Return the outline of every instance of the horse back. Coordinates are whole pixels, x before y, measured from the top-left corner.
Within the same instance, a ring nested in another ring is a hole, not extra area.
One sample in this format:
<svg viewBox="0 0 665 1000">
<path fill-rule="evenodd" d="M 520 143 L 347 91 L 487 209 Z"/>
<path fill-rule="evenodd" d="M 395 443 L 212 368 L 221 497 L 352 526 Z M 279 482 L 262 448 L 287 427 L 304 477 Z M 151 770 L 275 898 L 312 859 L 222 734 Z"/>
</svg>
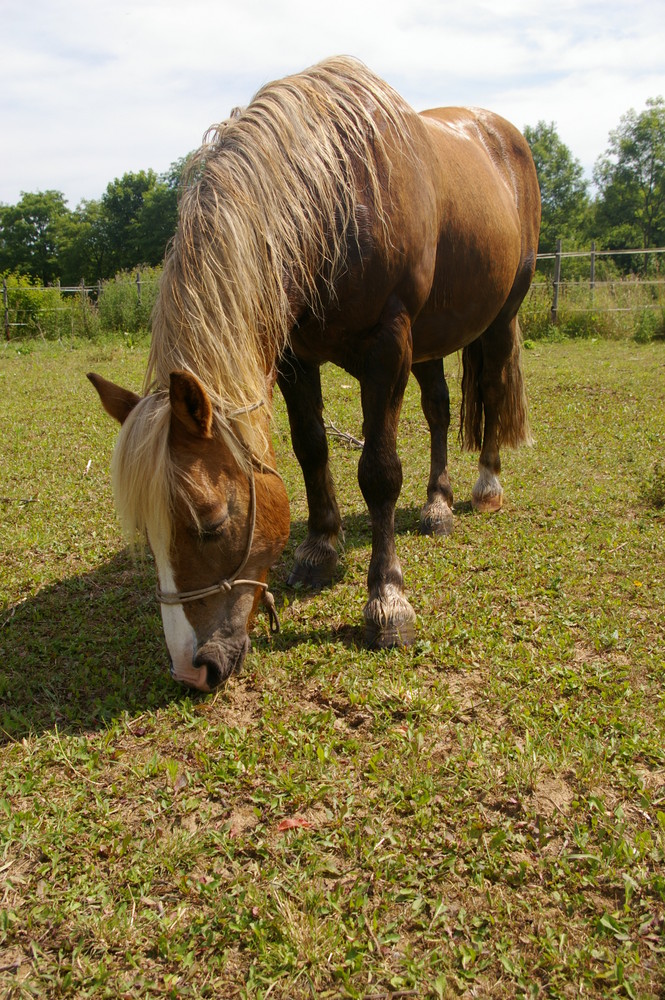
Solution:
<svg viewBox="0 0 665 1000">
<path fill-rule="evenodd" d="M 456 169 L 464 171 L 473 190 L 468 192 L 473 198 L 485 201 L 496 197 L 497 189 L 496 185 L 500 183 L 519 218 L 522 242 L 527 251 L 537 244 L 540 221 L 540 195 L 538 181 L 530 149 L 523 135 L 508 121 L 495 113 L 482 109 L 459 107 L 447 107 L 424 111 L 419 115 L 426 123 L 430 140 L 433 144 L 442 170 L 450 176 Z M 457 187 L 457 198 L 463 197 L 464 185 Z"/>
</svg>

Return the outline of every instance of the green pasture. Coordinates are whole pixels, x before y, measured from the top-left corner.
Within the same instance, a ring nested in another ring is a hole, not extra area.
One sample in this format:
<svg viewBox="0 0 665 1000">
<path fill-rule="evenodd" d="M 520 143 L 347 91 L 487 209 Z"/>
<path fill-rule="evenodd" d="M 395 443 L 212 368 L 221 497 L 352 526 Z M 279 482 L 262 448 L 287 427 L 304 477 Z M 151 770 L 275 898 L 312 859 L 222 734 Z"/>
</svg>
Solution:
<svg viewBox="0 0 665 1000">
<path fill-rule="evenodd" d="M 524 355 L 535 445 L 503 455 L 504 512 L 489 517 L 473 513 L 469 501 L 477 460 L 452 442 L 450 467 L 456 498 L 456 528 L 451 538 L 420 538 L 417 527 L 427 479 L 428 439 L 414 383 L 409 387 L 399 434 L 405 481 L 397 513 L 398 543 L 408 593 L 418 616 L 418 642 L 408 650 L 369 653 L 359 644 L 371 536 L 356 478 L 358 451 L 334 436 L 330 447 L 347 537 L 335 587 L 315 596 L 285 587 L 292 551 L 305 534 L 306 506 L 280 398 L 274 415 L 278 462 L 292 500 L 292 539 L 272 578 L 283 630 L 273 638 L 260 616 L 244 671 L 215 696 L 192 695 L 170 681 L 150 558 L 135 566 L 116 528 L 108 470 L 116 430 L 84 376 L 91 369 L 138 390 L 145 365 L 147 345 L 137 337 L 91 343 L 9 342 L 0 351 L 0 998 L 186 998 L 299 1000 L 303 998 L 662 998 L 665 985 L 665 343 L 597 340 L 534 342 Z M 362 435 L 357 387 L 345 373 L 325 368 L 327 419 L 345 433 Z M 459 358 L 447 361 L 454 411 L 459 410 Z"/>
</svg>

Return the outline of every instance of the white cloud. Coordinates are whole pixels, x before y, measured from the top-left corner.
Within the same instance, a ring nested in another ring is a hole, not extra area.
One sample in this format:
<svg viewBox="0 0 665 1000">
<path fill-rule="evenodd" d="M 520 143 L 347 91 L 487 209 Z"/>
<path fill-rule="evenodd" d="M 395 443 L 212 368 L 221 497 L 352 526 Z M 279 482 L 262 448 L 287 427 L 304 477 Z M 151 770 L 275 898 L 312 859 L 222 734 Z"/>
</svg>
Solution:
<svg viewBox="0 0 665 1000">
<path fill-rule="evenodd" d="M 0 64 L 0 133 L 4 147 L 0 165 L 0 201 L 15 202 L 21 190 L 60 189 L 74 205 L 79 199 L 100 197 L 109 181 L 127 171 L 151 168 L 162 171 L 197 145 L 208 125 L 226 116 L 233 105 L 246 103 L 260 84 L 340 51 L 359 56 L 419 108 L 446 103 L 480 104 L 501 112 L 520 126 L 554 120 L 561 137 L 588 171 L 607 146 L 608 133 L 631 106 L 642 108 L 647 98 L 665 92 L 665 19 L 656 17 L 652 0 L 626 2 L 586 0 L 530 0 L 469 0 L 416 0 L 407 5 L 401 0 L 337 0 L 323 4 L 312 0 L 233 0 L 134 0 L 129 4 L 78 0 L 8 0 L 3 9 L 4 56 Z"/>
</svg>

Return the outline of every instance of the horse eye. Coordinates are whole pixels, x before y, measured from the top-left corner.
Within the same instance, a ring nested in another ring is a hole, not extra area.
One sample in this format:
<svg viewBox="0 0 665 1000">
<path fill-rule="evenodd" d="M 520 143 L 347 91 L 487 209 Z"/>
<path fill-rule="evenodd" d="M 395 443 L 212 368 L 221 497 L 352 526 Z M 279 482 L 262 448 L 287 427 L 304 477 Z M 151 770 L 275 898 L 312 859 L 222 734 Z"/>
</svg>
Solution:
<svg viewBox="0 0 665 1000">
<path fill-rule="evenodd" d="M 211 506 L 200 511 L 198 517 L 192 527 L 202 541 L 219 539 L 225 532 L 230 522 L 228 507 L 224 504 L 223 506 Z"/>
<path fill-rule="evenodd" d="M 229 521 L 228 513 L 226 514 L 216 522 L 202 523 L 200 527 L 200 535 L 203 540 L 212 540 L 219 539 L 224 533 Z"/>
</svg>

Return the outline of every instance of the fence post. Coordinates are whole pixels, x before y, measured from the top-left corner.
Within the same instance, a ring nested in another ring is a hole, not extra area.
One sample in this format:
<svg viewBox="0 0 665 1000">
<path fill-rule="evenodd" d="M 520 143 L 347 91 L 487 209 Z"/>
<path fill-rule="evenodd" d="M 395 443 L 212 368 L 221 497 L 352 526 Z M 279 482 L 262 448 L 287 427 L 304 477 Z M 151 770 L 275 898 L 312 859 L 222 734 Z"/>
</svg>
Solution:
<svg viewBox="0 0 665 1000">
<path fill-rule="evenodd" d="M 136 274 L 137 296 L 137 300 L 139 307 L 141 304 L 141 291 L 142 293 L 141 284 L 141 274 L 138 270 Z"/>
<path fill-rule="evenodd" d="M 558 239 L 556 245 L 554 274 L 553 285 L 553 299 L 551 309 L 551 322 L 557 325 L 558 317 L 558 310 L 559 290 L 561 270 L 561 256 L 562 240 Z"/>
<path fill-rule="evenodd" d="M 593 307 L 594 302 L 595 280 L 596 249 L 595 240 L 591 242 L 590 267 L 590 281 L 591 303 Z"/>
<path fill-rule="evenodd" d="M 82 277 L 80 283 L 81 307 L 81 312 L 82 324 L 84 331 L 86 328 L 86 299 L 87 297 L 84 277 Z"/>
<path fill-rule="evenodd" d="M 8 307 L 8 295 L 7 282 L 6 278 L 3 278 L 3 294 L 4 316 L 4 324 L 6 340 L 9 341 L 10 337 L 9 312 Z"/>
</svg>

